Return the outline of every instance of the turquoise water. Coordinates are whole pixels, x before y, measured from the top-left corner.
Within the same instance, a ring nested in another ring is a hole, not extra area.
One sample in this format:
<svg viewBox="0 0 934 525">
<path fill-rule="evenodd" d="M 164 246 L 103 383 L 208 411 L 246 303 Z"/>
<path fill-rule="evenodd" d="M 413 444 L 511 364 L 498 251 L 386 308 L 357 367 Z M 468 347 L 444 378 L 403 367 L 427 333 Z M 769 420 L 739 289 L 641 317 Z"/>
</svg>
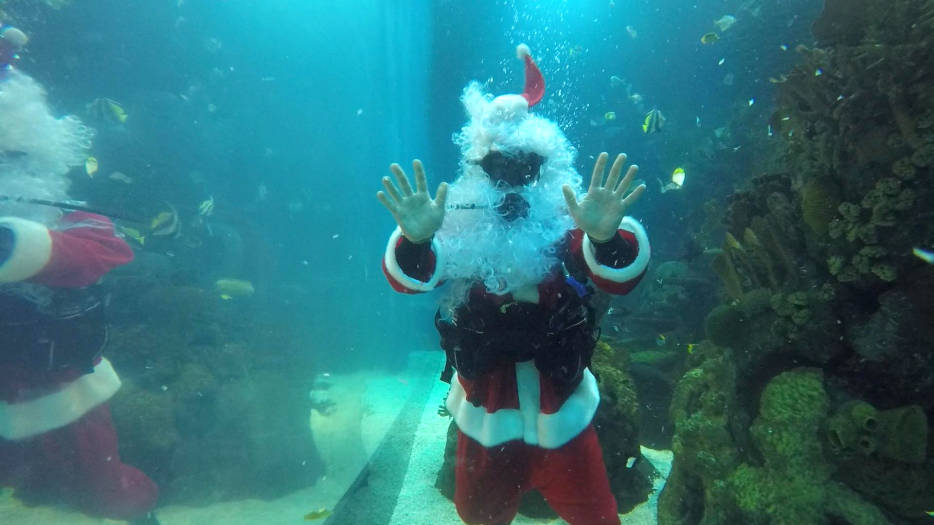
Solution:
<svg viewBox="0 0 934 525">
<path fill-rule="evenodd" d="M 110 341 L 105 351 L 124 383 L 110 403 L 123 461 L 138 467 L 161 487 L 157 513 L 165 524 L 200 521 L 291 523 L 320 508 L 327 523 L 433 523 L 431 507 L 454 519 L 444 447 L 449 416 L 435 413 L 447 389 L 434 381 L 445 365 L 433 319 L 442 294 L 398 294 L 387 283 L 380 264 L 395 223 L 375 197 L 390 163 L 424 162 L 432 195 L 440 182 L 454 183 L 464 165 L 453 137 L 469 120 L 458 97 L 475 80 L 492 96 L 521 92 L 524 73 L 514 48 L 527 43 L 546 80 L 546 97 L 531 111 L 556 123 L 574 149 L 585 189 L 598 153 L 627 153 L 647 191 L 627 213 L 646 227 L 653 257 L 641 282 L 630 294 L 593 300 L 602 337 L 593 362 L 603 400 L 596 421 L 619 510 L 663 523 L 915 523 L 934 508 L 930 433 L 934 371 L 930 348 L 933 236 L 925 182 L 932 171 L 931 2 L 898 0 L 890 16 L 881 3 L 866 0 L 853 7 L 815 0 L 690 2 L 634 0 L 431 2 L 186 0 L 153 2 L 0 0 L 0 22 L 21 28 L 31 39 L 13 67 L 45 88 L 47 112 L 58 119 L 70 114 L 85 126 L 63 166 L 22 168 L 10 129 L 33 129 L 36 144 L 49 134 L 11 110 L 0 121 L 0 195 L 67 202 L 111 216 L 136 258 L 108 274 Z M 0 511 L 34 523 L 79 521 L 78 512 L 54 499 L 25 509 L 8 487 Z M 541 500 L 523 505 L 525 523 L 555 520 Z M 642 130 L 650 114 L 663 119 L 657 134 Z M 439 492 L 416 492 L 440 473 Z"/>
</svg>

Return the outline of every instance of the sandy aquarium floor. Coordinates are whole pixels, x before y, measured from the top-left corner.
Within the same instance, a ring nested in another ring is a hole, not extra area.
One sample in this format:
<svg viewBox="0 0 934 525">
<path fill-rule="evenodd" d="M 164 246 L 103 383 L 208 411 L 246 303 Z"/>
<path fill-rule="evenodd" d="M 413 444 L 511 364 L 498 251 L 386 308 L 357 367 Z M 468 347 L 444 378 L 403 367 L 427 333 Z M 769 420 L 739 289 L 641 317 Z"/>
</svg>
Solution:
<svg viewBox="0 0 934 525">
<path fill-rule="evenodd" d="M 437 408 L 447 393 L 447 385 L 437 380 L 443 357 L 439 352 L 417 352 L 410 355 L 408 370 L 398 375 L 378 375 L 370 372 L 331 376 L 330 398 L 337 403 L 334 411 L 326 416 L 313 411 L 311 418 L 316 443 L 329 473 L 313 486 L 274 500 L 244 500 L 220 503 L 202 507 L 165 506 L 157 509 L 157 516 L 163 525 L 255 524 L 380 525 L 456 525 L 461 523 L 452 504 L 433 487 L 442 459 L 449 419 L 437 415 Z M 23 507 L 6 488 L 0 495 L 0 523 L 24 525 L 125 523 L 117 521 L 93 519 L 67 509 L 50 507 Z M 656 524 L 657 496 L 670 470 L 671 452 L 643 448 L 642 453 L 662 475 L 655 483 L 655 490 L 649 500 L 621 518 L 625 525 Z M 313 521 L 304 521 L 305 514 L 321 507 L 335 512 L 330 517 Z M 536 520 L 519 515 L 514 521 L 515 525 L 544 524 L 563 524 L 563 520 Z"/>
</svg>

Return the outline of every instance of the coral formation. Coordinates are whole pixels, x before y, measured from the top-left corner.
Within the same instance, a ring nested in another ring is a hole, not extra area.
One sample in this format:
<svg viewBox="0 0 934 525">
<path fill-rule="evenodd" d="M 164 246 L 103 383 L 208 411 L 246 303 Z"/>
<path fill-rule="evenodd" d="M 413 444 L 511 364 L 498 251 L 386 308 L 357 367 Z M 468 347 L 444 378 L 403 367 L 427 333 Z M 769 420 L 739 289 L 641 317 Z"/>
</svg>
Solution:
<svg viewBox="0 0 934 525">
<path fill-rule="evenodd" d="M 629 458 L 641 459 L 639 435 L 639 403 L 633 378 L 629 375 L 630 364 L 628 356 L 622 349 L 613 347 L 602 341 L 597 343 L 592 361 L 591 368 L 597 378 L 602 402 L 593 422 L 604 450 L 604 458 L 611 487 L 616 497 L 620 512 L 626 512 L 647 499 L 652 484 L 646 472 L 638 468 L 633 468 Z M 640 466 L 647 466 L 648 462 L 639 460 Z"/>
<path fill-rule="evenodd" d="M 146 289 L 125 280 L 115 301 L 115 311 L 127 310 L 127 301 L 135 301 L 131 308 L 148 312 L 148 320 L 116 318 L 107 352 L 123 379 L 123 386 L 111 402 L 113 418 L 121 439 L 121 452 L 126 460 L 146 471 L 160 484 L 162 502 L 202 503 L 246 497 L 275 497 L 309 485 L 324 473 L 308 427 L 309 391 L 313 369 L 296 356 L 290 357 L 290 329 L 283 326 L 264 329 L 257 319 L 239 319 L 231 312 L 220 313 L 221 300 L 196 287 L 159 285 Z M 274 353 L 277 359 L 292 359 L 293 366 L 282 366 L 281 361 L 265 364 Z"/>
<path fill-rule="evenodd" d="M 826 229 L 830 238 L 822 248 L 831 273 L 840 281 L 862 286 L 896 281 L 903 268 L 914 263 L 905 257 L 914 242 L 931 242 L 931 232 L 921 232 L 905 227 L 925 214 L 919 207 L 931 189 L 920 183 L 919 170 L 928 174 L 934 162 L 934 132 L 931 128 L 931 109 L 934 96 L 929 87 L 934 75 L 927 38 L 931 28 L 916 21 L 931 19 L 934 8 L 927 2 L 905 0 L 891 4 L 866 0 L 864 10 L 836 1 L 826 3 L 824 15 L 813 28 L 818 40 L 833 47 L 798 48 L 804 61 L 790 73 L 779 94 L 783 116 L 798 124 L 799 134 L 786 133 L 788 159 L 797 174 L 805 220 L 819 235 Z M 831 212 L 830 205 L 839 200 L 836 213 Z"/>
<path fill-rule="evenodd" d="M 694 367 L 679 380 L 671 410 L 676 427 L 674 468 L 661 500 L 661 523 L 787 523 L 884 523 L 920 517 L 934 506 L 934 473 L 927 422 L 934 411 L 934 309 L 934 271 L 912 254 L 912 248 L 934 246 L 931 175 L 934 165 L 934 50 L 929 41 L 934 27 L 934 3 L 920 0 L 828 0 L 814 30 L 819 47 L 797 47 L 801 62 L 780 82 L 778 106 L 770 122 L 781 138 L 781 163 L 730 196 L 724 220 L 727 234 L 711 265 L 723 284 L 723 300 L 706 315 L 707 340 L 730 350 L 715 350 L 707 343 L 687 361 Z M 728 390 L 709 379 L 728 375 Z M 703 400 L 722 399 L 720 412 Z M 756 422 L 748 429 L 735 422 L 754 418 Z"/>
<path fill-rule="evenodd" d="M 859 454 L 865 456 L 870 456 L 876 454 L 880 457 L 907 463 L 921 464 L 927 459 L 928 427 L 927 418 L 920 406 L 912 405 L 881 411 L 863 401 L 856 400 L 845 403 L 828 422 L 827 439 L 834 453 L 843 456 Z"/>
<path fill-rule="evenodd" d="M 834 465 L 825 458 L 821 443 L 821 430 L 826 422 L 830 402 L 820 370 L 800 368 L 781 373 L 771 380 L 761 394 L 758 415 L 748 430 L 748 446 L 744 441 L 737 419 L 741 411 L 737 409 L 734 383 L 729 375 L 732 369 L 729 353 L 709 347 L 704 350 L 708 357 L 700 366 L 687 372 L 678 387 L 671 414 L 677 426 L 675 456 L 672 474 L 660 498 L 659 521 L 663 525 L 697 523 L 821 523 L 835 519 L 854 524 L 888 523 L 881 510 L 841 482 L 833 479 Z"/>
<path fill-rule="evenodd" d="M 734 523 L 739 517 L 738 510 L 730 502 L 732 496 L 724 481 L 740 462 L 741 455 L 732 430 L 742 428 L 743 421 L 736 405 L 735 368 L 732 351 L 704 343 L 697 349 L 692 357 L 698 363 L 684 374 L 676 387 L 670 410 L 676 433 L 673 441 L 674 461 L 670 475 L 659 499 L 659 523 L 673 525 L 700 523 Z"/>
</svg>

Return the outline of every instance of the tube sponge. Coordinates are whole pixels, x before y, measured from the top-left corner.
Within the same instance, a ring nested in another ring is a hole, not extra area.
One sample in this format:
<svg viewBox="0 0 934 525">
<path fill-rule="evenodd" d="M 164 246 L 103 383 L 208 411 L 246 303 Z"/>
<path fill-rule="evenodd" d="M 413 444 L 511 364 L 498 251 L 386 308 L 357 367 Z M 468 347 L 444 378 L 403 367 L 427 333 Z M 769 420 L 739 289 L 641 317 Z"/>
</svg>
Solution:
<svg viewBox="0 0 934 525">
<path fill-rule="evenodd" d="M 926 458 L 926 450 L 928 438 L 928 425 L 925 413 L 919 405 L 909 405 L 880 412 L 879 418 L 885 437 L 879 450 L 880 455 L 899 461 L 918 464 L 923 463 Z"/>
</svg>

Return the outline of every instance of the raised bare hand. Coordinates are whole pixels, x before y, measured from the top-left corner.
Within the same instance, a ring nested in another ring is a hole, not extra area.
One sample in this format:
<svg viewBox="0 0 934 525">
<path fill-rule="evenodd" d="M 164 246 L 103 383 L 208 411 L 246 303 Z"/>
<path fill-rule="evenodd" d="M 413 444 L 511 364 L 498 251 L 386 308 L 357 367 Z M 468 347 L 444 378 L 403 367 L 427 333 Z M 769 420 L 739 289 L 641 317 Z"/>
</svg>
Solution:
<svg viewBox="0 0 934 525">
<path fill-rule="evenodd" d="M 416 188 L 414 192 L 404 171 L 399 164 L 393 163 L 389 169 L 397 178 L 398 189 L 389 176 L 382 177 L 382 183 L 386 191 L 379 191 L 376 197 L 388 209 L 408 240 L 414 243 L 424 242 L 431 238 L 440 227 L 443 219 L 448 186 L 445 182 L 440 184 L 436 193 L 436 198 L 432 200 L 428 192 L 427 179 L 421 161 L 416 159 L 413 163 Z"/>
<path fill-rule="evenodd" d="M 595 242 L 605 242 L 612 238 L 616 233 L 627 209 L 642 195 L 646 188 L 645 184 L 639 184 L 629 195 L 625 194 L 639 168 L 635 165 L 630 166 L 621 181 L 620 174 L 627 157 L 623 154 L 619 154 L 612 165 L 606 181 L 602 180 L 608 156 L 604 151 L 597 158 L 588 190 L 579 203 L 573 189 L 566 184 L 562 188 L 570 213 L 578 227 L 586 233 Z"/>
</svg>

